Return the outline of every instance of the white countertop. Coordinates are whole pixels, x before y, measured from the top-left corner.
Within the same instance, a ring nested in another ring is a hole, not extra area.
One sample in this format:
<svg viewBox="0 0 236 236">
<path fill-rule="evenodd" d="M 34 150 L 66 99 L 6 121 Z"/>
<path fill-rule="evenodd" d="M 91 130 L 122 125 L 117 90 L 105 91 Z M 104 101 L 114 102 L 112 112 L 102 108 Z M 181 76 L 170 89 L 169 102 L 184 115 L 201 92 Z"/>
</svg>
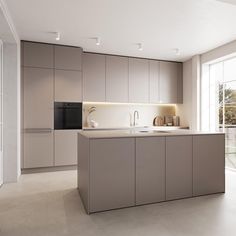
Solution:
<svg viewBox="0 0 236 236">
<path fill-rule="evenodd" d="M 89 131 L 108 130 L 123 130 L 144 129 L 161 130 L 168 130 L 185 129 L 189 129 L 189 127 L 177 126 L 134 126 L 136 127 L 128 126 L 123 126 L 121 127 L 99 127 L 95 128 L 89 127 L 83 127 L 83 130 Z"/>
<path fill-rule="evenodd" d="M 91 139 L 108 138 L 117 138 L 138 137 L 144 137 L 165 136 L 171 136 L 190 135 L 210 135 L 215 134 L 224 135 L 224 133 L 218 132 L 206 132 L 198 131 L 186 130 L 182 129 L 163 131 L 165 130 L 154 130 L 142 129 L 137 129 L 117 130 L 102 130 L 86 131 L 84 130 L 79 132 L 79 133 L 87 138 Z"/>
</svg>

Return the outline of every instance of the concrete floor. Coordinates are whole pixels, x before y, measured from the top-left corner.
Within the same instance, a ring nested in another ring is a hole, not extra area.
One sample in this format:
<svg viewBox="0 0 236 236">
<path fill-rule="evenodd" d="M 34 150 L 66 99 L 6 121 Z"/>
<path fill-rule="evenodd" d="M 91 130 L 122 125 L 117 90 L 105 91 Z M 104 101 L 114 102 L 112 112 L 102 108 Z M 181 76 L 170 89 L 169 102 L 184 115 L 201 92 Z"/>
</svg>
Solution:
<svg viewBox="0 0 236 236">
<path fill-rule="evenodd" d="M 57 172 L 23 175 L 18 183 L 5 185 L 0 190 L 0 236 L 63 236 L 67 235 L 74 236 L 164 236 L 188 236 L 195 235 L 208 236 L 212 235 L 217 236 L 236 236 L 236 173 L 227 171 L 227 183 L 226 194 L 213 195 L 195 198 L 162 203 L 105 212 L 91 215 L 87 215 L 84 210 L 76 188 L 76 171 L 63 171 Z"/>
</svg>

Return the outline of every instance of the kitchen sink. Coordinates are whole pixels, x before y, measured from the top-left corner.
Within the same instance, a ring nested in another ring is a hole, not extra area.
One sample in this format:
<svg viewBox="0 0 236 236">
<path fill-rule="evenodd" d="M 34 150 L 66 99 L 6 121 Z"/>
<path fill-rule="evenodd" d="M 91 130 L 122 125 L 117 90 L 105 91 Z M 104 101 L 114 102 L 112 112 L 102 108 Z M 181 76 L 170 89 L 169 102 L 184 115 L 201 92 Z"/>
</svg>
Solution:
<svg viewBox="0 0 236 236">
<path fill-rule="evenodd" d="M 154 130 L 141 130 L 137 132 L 144 133 L 170 133 L 168 131 Z"/>
</svg>

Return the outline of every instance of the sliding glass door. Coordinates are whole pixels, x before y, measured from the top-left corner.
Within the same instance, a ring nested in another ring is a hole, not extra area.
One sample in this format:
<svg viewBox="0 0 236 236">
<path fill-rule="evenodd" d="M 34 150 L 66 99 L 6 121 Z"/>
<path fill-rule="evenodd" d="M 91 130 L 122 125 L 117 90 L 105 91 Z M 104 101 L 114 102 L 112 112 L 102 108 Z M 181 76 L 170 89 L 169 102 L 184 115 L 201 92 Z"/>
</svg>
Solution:
<svg viewBox="0 0 236 236">
<path fill-rule="evenodd" d="M 202 115 L 203 119 L 205 117 L 209 122 L 208 126 L 211 131 L 217 130 L 225 132 L 225 139 L 226 148 L 225 146 L 226 167 L 236 169 L 236 58 L 232 58 L 213 64 L 209 65 L 209 80 L 206 79 L 201 83 L 205 85 L 202 90 L 202 94 L 208 99 L 205 99 L 208 104 L 205 110 L 205 116 Z"/>
<path fill-rule="evenodd" d="M 226 138 L 225 143 L 226 141 L 226 166 L 230 168 L 236 169 L 236 58 L 235 58 L 221 62 L 223 71 L 222 75 L 222 79 L 219 83 L 219 126 L 222 131 L 225 132 Z"/>
</svg>

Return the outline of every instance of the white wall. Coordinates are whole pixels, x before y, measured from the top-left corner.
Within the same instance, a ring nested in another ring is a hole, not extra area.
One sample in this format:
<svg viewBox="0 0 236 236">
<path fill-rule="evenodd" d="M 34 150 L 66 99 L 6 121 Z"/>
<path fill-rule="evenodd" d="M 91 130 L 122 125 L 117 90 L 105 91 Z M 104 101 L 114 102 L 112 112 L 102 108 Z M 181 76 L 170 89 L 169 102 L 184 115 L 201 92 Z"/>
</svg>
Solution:
<svg viewBox="0 0 236 236">
<path fill-rule="evenodd" d="M 84 104 L 84 126 L 87 126 L 86 120 L 86 116 L 88 108 L 92 106 L 96 106 L 96 112 L 92 113 L 90 117 L 92 119 L 99 123 L 99 127 L 105 128 L 106 127 L 119 127 L 130 126 L 131 119 L 133 122 L 133 114 L 136 109 L 139 113 L 139 119 L 138 124 L 141 126 L 149 126 L 153 124 L 153 119 L 158 115 L 164 116 L 165 115 L 175 115 L 175 105 L 141 105 L 133 104 L 135 105 L 129 104 L 108 104 L 91 103 L 87 104 Z"/>
<path fill-rule="evenodd" d="M 3 121 L 4 125 L 3 130 L 3 141 L 4 173 L 4 182 L 16 182 L 20 174 L 20 167 L 19 163 L 20 157 L 20 140 L 19 133 L 20 135 L 19 124 L 19 70 L 18 51 L 17 44 L 8 43 L 4 43 L 3 46 L 4 55 L 3 56 L 3 89 L 4 93 L 3 98 Z"/>
<path fill-rule="evenodd" d="M 177 107 L 177 113 L 180 117 L 181 115 L 181 126 L 186 126 L 190 127 L 191 130 L 192 126 L 192 115 L 191 117 L 192 111 L 192 59 L 183 63 L 183 104 L 178 104 Z"/>
<path fill-rule="evenodd" d="M 200 84 L 200 57 L 201 56 L 197 55 L 191 59 L 183 63 L 183 104 L 177 105 L 177 113 L 181 118 L 181 126 L 188 126 L 193 130 L 199 130 L 200 118 L 200 100 L 199 96 L 200 96 L 199 90 Z"/>
<path fill-rule="evenodd" d="M 215 62 L 221 60 L 222 60 L 226 57 L 227 58 L 236 55 L 236 40 L 221 46 L 212 50 L 201 55 L 201 64 L 209 63 L 214 61 Z"/>
<path fill-rule="evenodd" d="M 0 0 L 0 37 L 3 42 L 3 110 L 3 173 L 4 183 L 9 182 L 16 182 L 20 174 L 20 41 L 15 29 L 14 25 L 5 3 L 4 0 Z"/>
</svg>

